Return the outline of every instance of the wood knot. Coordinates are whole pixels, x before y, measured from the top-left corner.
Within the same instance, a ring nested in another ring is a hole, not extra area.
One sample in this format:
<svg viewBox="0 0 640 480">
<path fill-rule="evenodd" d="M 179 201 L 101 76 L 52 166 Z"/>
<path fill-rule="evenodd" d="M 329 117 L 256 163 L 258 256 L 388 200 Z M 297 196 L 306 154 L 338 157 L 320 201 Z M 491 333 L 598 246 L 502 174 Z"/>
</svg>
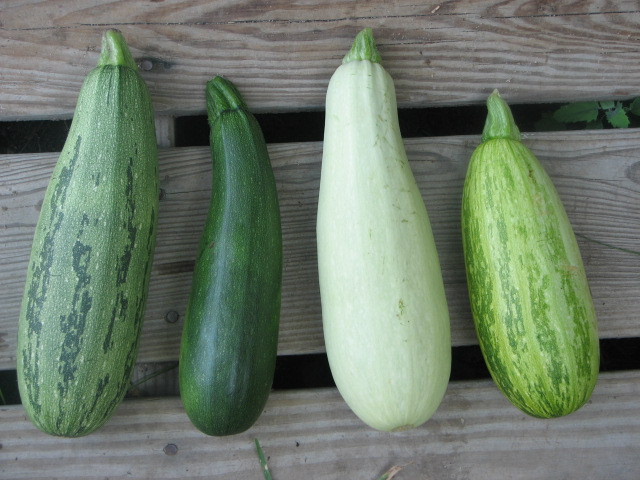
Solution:
<svg viewBox="0 0 640 480">
<path fill-rule="evenodd" d="M 163 452 L 167 455 L 172 456 L 177 454 L 178 450 L 178 446 L 172 443 L 168 443 L 163 449 Z"/>
<path fill-rule="evenodd" d="M 626 171 L 626 175 L 628 179 L 637 184 L 640 184 L 640 162 L 637 162 L 627 167 Z"/>
<path fill-rule="evenodd" d="M 179 318 L 179 316 L 178 312 L 174 310 L 171 310 L 166 313 L 165 317 L 165 321 L 172 324 L 177 322 Z"/>
</svg>

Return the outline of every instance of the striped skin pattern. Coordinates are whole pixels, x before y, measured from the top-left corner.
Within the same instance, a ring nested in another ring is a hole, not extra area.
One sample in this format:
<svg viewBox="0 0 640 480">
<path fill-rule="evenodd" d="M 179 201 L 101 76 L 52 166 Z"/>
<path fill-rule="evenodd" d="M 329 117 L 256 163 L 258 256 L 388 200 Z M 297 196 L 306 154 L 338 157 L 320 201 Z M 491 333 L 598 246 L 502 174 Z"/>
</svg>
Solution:
<svg viewBox="0 0 640 480">
<path fill-rule="evenodd" d="M 89 434 L 106 422 L 125 394 L 136 357 L 155 242 L 159 191 L 158 186 L 157 157 L 153 112 L 148 92 L 122 39 L 118 33 L 108 32 L 105 36 L 110 48 L 131 62 L 100 65 L 89 74 L 81 90 L 71 128 L 47 189 L 36 228 L 19 322 L 18 343 L 18 382 L 23 405 L 34 424 L 43 431 L 55 435 L 73 437 Z"/>
<path fill-rule="evenodd" d="M 544 418 L 566 415 L 580 408 L 589 398 L 596 382 L 599 365 L 599 352 L 596 317 L 581 257 L 571 226 L 559 197 L 550 179 L 537 159 L 519 140 L 519 133 L 506 103 L 495 92 L 488 101 L 489 113 L 483 142 L 472 155 L 463 190 L 462 217 L 463 244 L 472 312 L 481 349 L 492 376 L 500 389 L 513 404 L 529 415 Z"/>
<path fill-rule="evenodd" d="M 282 239 L 279 206 L 275 181 L 266 145 L 260 127 L 232 83 L 221 77 L 216 77 L 207 84 L 206 92 L 212 157 L 212 195 L 209 211 L 199 245 L 180 348 L 179 378 L 181 399 L 191 422 L 201 431 L 209 435 L 222 436 L 240 433 L 250 428 L 262 412 L 270 393 L 275 369 L 279 323 L 282 275 Z"/>
</svg>

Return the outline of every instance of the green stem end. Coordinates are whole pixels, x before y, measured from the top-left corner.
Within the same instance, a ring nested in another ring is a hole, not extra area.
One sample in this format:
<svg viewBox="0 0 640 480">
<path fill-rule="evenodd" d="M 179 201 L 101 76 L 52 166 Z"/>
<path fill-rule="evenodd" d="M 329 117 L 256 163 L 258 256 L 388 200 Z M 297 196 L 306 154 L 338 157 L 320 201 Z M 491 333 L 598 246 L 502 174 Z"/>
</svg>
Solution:
<svg viewBox="0 0 640 480">
<path fill-rule="evenodd" d="M 508 139 L 520 141 L 521 137 L 520 132 L 515 122 L 511 111 L 508 105 L 500 96 L 498 90 L 494 90 L 487 100 L 487 105 L 488 113 L 482 136 L 483 142 L 493 139 Z"/>
<path fill-rule="evenodd" d="M 257 438 L 254 439 L 254 440 L 260 464 L 265 480 L 273 480 L 271 475 L 269 469 L 263 450 Z"/>
<path fill-rule="evenodd" d="M 207 82 L 206 89 L 206 100 L 209 124 L 212 124 L 222 113 L 226 111 L 246 108 L 246 104 L 234 84 L 230 81 L 219 75 Z"/>
<path fill-rule="evenodd" d="M 343 64 L 357 60 L 368 60 L 374 63 L 381 63 L 381 58 L 376 45 L 371 28 L 365 28 L 356 35 L 351 49 L 345 56 L 342 62 Z"/>
<path fill-rule="evenodd" d="M 125 66 L 137 70 L 137 65 L 132 56 L 124 37 L 120 31 L 115 29 L 110 29 L 103 34 L 102 41 L 102 50 L 98 62 L 98 67 L 109 65 L 118 66 Z"/>
</svg>

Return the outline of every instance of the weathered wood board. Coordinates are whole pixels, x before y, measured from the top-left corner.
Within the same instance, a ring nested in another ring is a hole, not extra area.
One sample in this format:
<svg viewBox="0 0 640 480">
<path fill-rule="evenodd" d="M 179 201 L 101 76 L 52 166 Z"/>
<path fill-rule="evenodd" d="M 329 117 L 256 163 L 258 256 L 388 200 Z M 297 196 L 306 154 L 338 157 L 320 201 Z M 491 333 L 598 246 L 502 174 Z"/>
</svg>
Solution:
<svg viewBox="0 0 640 480">
<path fill-rule="evenodd" d="M 601 338 L 640 336 L 640 324 L 637 320 L 637 300 L 640 296 L 638 276 L 640 256 L 636 253 L 640 219 L 640 131 L 623 131 L 554 133 L 529 135 L 525 140 L 542 161 L 557 186 L 578 237 L 599 316 Z M 160 173 L 163 192 L 160 208 L 158 241 L 139 356 L 140 361 L 177 360 L 182 322 L 168 323 L 173 311 L 183 316 L 190 286 L 194 257 L 210 196 L 210 154 L 208 147 L 163 149 L 160 155 Z M 324 350 L 316 263 L 315 226 L 321 155 L 321 143 L 271 144 L 270 151 L 279 190 L 284 236 L 284 277 L 279 354 L 320 352 Z M 443 271 L 451 317 L 453 345 L 475 344 L 476 340 L 468 304 L 459 223 L 461 193 L 467 163 L 479 137 L 444 137 L 427 139 L 410 139 L 406 141 L 409 158 L 429 211 Z M 40 204 L 57 155 L 53 154 L 0 155 L 0 246 L 3 252 L 0 271 L 0 368 L 15 368 L 17 322 L 31 242 Z"/>
<path fill-rule="evenodd" d="M 511 103 L 628 98 L 640 93 L 640 77 L 632 66 L 640 64 L 640 7 L 636 1 L 547 2 L 527 0 L 505 2 L 453 0 L 418 3 L 382 0 L 363 2 L 348 0 L 306 1 L 301 2 L 246 0 L 235 1 L 179 0 L 144 2 L 94 0 L 83 2 L 7 1 L 0 4 L 0 119 L 27 119 L 71 116 L 82 80 L 97 61 L 102 32 L 108 28 L 121 28 L 149 86 L 157 112 L 174 115 L 204 112 L 204 84 L 213 75 L 222 74 L 236 82 L 251 106 L 258 111 L 322 109 L 328 80 L 348 49 L 357 30 L 368 26 L 374 29 L 386 67 L 395 79 L 400 107 L 481 103 L 494 88 L 501 88 Z"/>
<path fill-rule="evenodd" d="M 393 465 L 406 465 L 398 480 L 455 479 L 493 480 L 497 478 L 544 480 L 596 479 L 637 480 L 640 469 L 640 407 L 637 400 L 640 395 L 640 371 L 601 375 L 591 401 L 576 413 L 559 419 L 543 420 L 528 417 L 510 405 L 491 381 L 451 383 L 441 406 L 432 419 L 418 429 L 394 434 L 375 431 L 364 425 L 349 409 L 335 389 L 277 392 L 272 394 L 260 419 L 251 429 L 242 434 L 221 438 L 206 437 L 191 425 L 177 397 L 125 401 L 108 424 L 92 435 L 78 439 L 55 438 L 39 432 L 28 421 L 21 406 L 0 407 L 0 477 L 10 479 L 129 478 L 144 479 L 262 479 L 253 439 L 258 438 L 269 460 L 270 470 L 276 480 L 326 479 L 375 480 Z"/>
<path fill-rule="evenodd" d="M 637 1 L 545 2 L 536 0 L 417 2 L 331 0 L 271 1 L 251 0 L 75 1 L 11 0 L 0 3 L 0 121 L 71 118 L 82 81 L 97 62 L 102 32 L 109 28 L 122 29 L 149 87 L 156 111 L 162 195 L 158 242 L 136 374 L 138 379 L 162 366 L 175 365 L 196 248 L 211 193 L 209 148 L 174 148 L 174 117 L 204 113 L 204 84 L 214 75 L 223 74 L 236 83 L 255 112 L 323 110 L 327 83 L 360 28 L 373 27 L 385 66 L 394 78 L 400 108 L 479 104 L 497 87 L 510 104 L 620 99 L 640 96 L 640 79 L 634 67 L 640 63 L 640 6 Z M 262 479 L 252 439 L 262 441 L 275 480 L 325 479 L 374 480 L 395 464 L 406 466 L 397 479 L 594 479 L 637 480 L 640 476 L 640 371 L 602 373 L 591 401 L 575 414 L 555 420 L 531 419 L 510 405 L 490 380 L 451 383 L 441 407 L 424 427 L 391 435 L 370 429 L 356 418 L 334 388 L 274 392 L 256 425 L 243 434 L 225 438 L 205 437 L 190 424 L 177 396 L 125 400 L 107 426 L 83 439 L 60 439 L 43 434 L 29 423 L 21 406 L 0 406 L 0 479 L 200 478 Z M 525 135 L 525 142 L 537 154 L 556 184 L 578 237 L 598 313 L 601 338 L 638 337 L 640 197 L 640 129 L 624 131 L 565 132 Z M 270 144 L 282 211 L 285 262 L 279 355 L 324 352 L 316 263 L 315 224 L 322 144 L 316 143 Z M 460 201 L 466 165 L 479 136 L 406 139 L 410 161 L 430 214 L 443 271 L 455 345 L 476 344 L 467 298 L 459 227 Z M 57 153 L 0 155 L 0 370 L 15 369 L 17 321 L 35 222 Z M 145 384 L 144 394 L 177 392 L 175 369 Z"/>
</svg>

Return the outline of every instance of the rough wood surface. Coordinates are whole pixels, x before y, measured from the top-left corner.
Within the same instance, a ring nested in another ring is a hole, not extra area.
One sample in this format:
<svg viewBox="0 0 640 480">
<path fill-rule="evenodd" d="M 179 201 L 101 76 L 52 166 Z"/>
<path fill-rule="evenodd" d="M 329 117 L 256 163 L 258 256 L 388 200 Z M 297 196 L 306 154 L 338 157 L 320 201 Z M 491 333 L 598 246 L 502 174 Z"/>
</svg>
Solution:
<svg viewBox="0 0 640 480">
<path fill-rule="evenodd" d="M 327 83 L 358 30 L 368 25 L 373 28 L 386 66 L 396 81 L 399 105 L 409 107 L 481 103 L 494 88 L 500 88 L 510 102 L 554 102 L 632 97 L 640 92 L 640 79 L 634 67 L 640 63 L 640 8 L 636 1 L 549 2 L 538 0 L 516 0 L 507 2 L 458 0 L 420 3 L 382 0 L 359 2 L 351 0 L 302 1 L 220 0 L 170 0 L 153 2 L 92 0 L 88 2 L 15 0 L 0 4 L 0 119 L 68 117 L 72 114 L 79 88 L 87 72 L 96 65 L 102 31 L 114 27 L 122 30 L 150 88 L 156 110 L 167 114 L 204 113 L 204 84 L 214 74 L 224 74 L 237 83 L 249 104 L 258 111 L 306 110 L 323 108 Z"/>
<path fill-rule="evenodd" d="M 159 115 L 155 117 L 155 127 L 157 143 L 160 148 L 166 148 L 175 146 L 175 119 L 169 116 Z"/>
<path fill-rule="evenodd" d="M 578 237 L 598 313 L 601 338 L 640 336 L 640 324 L 637 320 L 637 300 L 640 296 L 639 267 L 637 239 L 640 228 L 640 143 L 638 130 L 575 132 L 530 135 L 525 141 L 540 158 L 557 186 Z M 162 200 L 160 206 L 158 241 L 139 356 L 140 362 L 176 360 L 196 248 L 208 205 L 210 190 L 210 155 L 208 147 L 163 149 L 160 154 Z M 284 277 L 279 354 L 320 352 L 324 350 L 316 262 L 315 226 L 321 155 L 321 143 L 270 145 L 270 152 L 280 195 L 284 243 Z M 459 223 L 461 191 L 468 160 L 478 137 L 444 137 L 406 140 L 412 167 L 427 204 L 441 261 L 451 315 L 453 344 L 459 345 L 476 343 L 468 304 Z M 0 265 L 0 368 L 15 368 L 17 322 L 31 242 L 40 204 L 56 158 L 55 154 L 0 156 L 0 246 L 2 253 Z"/>
<path fill-rule="evenodd" d="M 640 469 L 640 408 L 637 400 L 640 395 L 640 371 L 601 375 L 591 401 L 577 412 L 567 417 L 545 420 L 528 417 L 510 405 L 491 381 L 451 383 L 442 404 L 432 419 L 418 429 L 394 434 L 375 431 L 365 426 L 348 408 L 335 389 L 273 392 L 263 414 L 254 426 L 243 434 L 222 438 L 207 437 L 191 426 L 177 397 L 125 401 L 108 424 L 92 435 L 79 439 L 54 438 L 40 432 L 28 422 L 21 406 L 0 407 L 0 477 L 10 479 L 126 478 L 147 479 L 262 479 L 253 439 L 258 438 L 266 454 L 273 477 L 278 480 L 323 479 L 375 480 L 394 464 L 406 465 L 397 480 L 463 479 L 484 480 L 504 479 L 567 480 L 600 479 L 637 480 Z"/>
</svg>

